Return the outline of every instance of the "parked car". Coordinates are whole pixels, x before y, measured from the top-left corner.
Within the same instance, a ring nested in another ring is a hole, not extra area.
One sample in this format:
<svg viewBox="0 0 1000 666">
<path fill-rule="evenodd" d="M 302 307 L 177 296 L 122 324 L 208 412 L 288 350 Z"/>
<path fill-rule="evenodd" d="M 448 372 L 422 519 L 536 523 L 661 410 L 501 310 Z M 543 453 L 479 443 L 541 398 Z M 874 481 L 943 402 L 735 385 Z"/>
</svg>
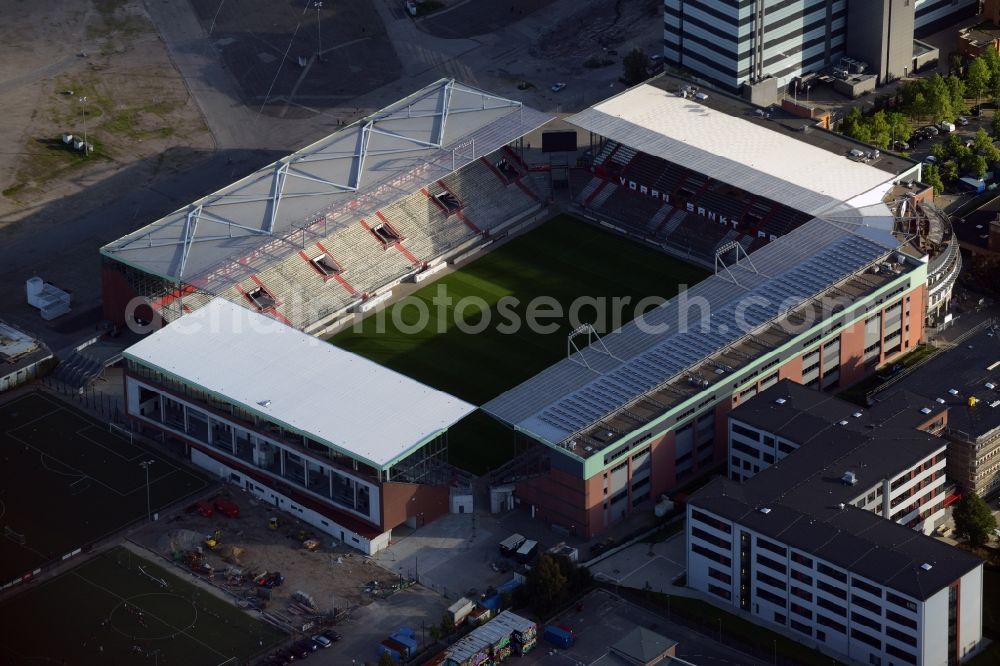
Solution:
<svg viewBox="0 0 1000 666">
<path fill-rule="evenodd" d="M 925 131 L 931 136 L 938 136 L 940 132 L 936 126 L 930 125 L 925 128 Z"/>
<path fill-rule="evenodd" d="M 563 82 L 556 82 L 558 83 L 554 83 L 551 87 L 552 92 L 558 92 L 565 88 L 567 84 Z"/>
<path fill-rule="evenodd" d="M 939 131 L 943 133 L 948 133 L 955 132 L 956 128 L 955 124 L 948 122 L 943 122 L 938 125 Z"/>
<path fill-rule="evenodd" d="M 910 149 L 910 144 L 906 142 L 900 141 L 896 141 L 893 145 L 896 150 L 902 151 L 906 151 Z"/>
<path fill-rule="evenodd" d="M 317 645 L 310 639 L 303 639 L 294 644 L 291 649 L 297 658 L 302 659 L 306 659 L 310 654 L 318 649 Z"/>
<path fill-rule="evenodd" d="M 923 160 L 927 163 L 930 164 L 934 164 L 937 162 L 937 158 L 933 155 L 929 155 Z"/>
<path fill-rule="evenodd" d="M 332 641 L 324 635 L 320 634 L 311 637 L 311 639 L 318 647 L 323 649 L 328 648 L 332 646 Z"/>
<path fill-rule="evenodd" d="M 968 125 L 970 121 L 966 118 L 962 116 L 958 116 L 955 120 L 955 125 L 964 126 Z"/>
<path fill-rule="evenodd" d="M 343 636 L 334 630 L 331 629 L 324 631 L 321 635 L 333 642 L 337 642 L 341 640 Z"/>
<path fill-rule="evenodd" d="M 706 93 L 702 92 L 697 92 L 694 94 L 694 98 L 700 101 L 704 101 L 708 99 L 708 95 Z"/>
</svg>

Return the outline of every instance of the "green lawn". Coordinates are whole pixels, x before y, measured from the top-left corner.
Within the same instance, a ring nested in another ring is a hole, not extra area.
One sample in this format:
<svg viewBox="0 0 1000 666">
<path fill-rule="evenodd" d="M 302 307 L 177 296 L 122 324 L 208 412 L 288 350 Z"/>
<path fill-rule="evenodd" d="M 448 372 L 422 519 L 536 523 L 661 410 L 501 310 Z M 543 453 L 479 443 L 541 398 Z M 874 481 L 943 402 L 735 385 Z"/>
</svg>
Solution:
<svg viewBox="0 0 1000 666">
<path fill-rule="evenodd" d="M 209 481 L 150 449 L 130 442 L 127 437 L 110 432 L 108 427 L 67 404 L 44 393 L 31 393 L 0 406 L 0 451 L 4 460 L 0 468 L 0 523 L 14 533 L 0 540 L 0 585 L 8 582 L 77 548 L 84 547 L 147 517 L 146 473 L 139 463 L 148 460 L 154 461 L 149 470 L 149 504 L 154 512 L 184 497 L 207 489 Z"/>
<path fill-rule="evenodd" d="M 215 666 L 233 659 L 240 664 L 282 642 L 287 636 L 270 625 L 255 619 L 232 604 L 186 582 L 166 570 L 119 547 L 0 604 L 0 659 L 6 664 L 116 664 L 123 665 L 174 664 Z"/>
<path fill-rule="evenodd" d="M 567 216 L 560 216 L 420 290 L 410 298 L 364 320 L 359 331 L 352 329 L 336 334 L 330 342 L 478 405 L 531 377 L 566 355 L 569 306 L 577 297 L 589 297 L 603 304 L 604 317 L 593 304 L 580 308 L 579 320 L 605 332 L 634 318 L 636 304 L 647 296 L 672 297 L 682 284 L 693 285 L 706 277 L 705 271 L 618 236 L 600 230 Z M 459 424 L 450 433 L 450 462 L 478 474 L 509 459 L 513 449 L 511 432 L 479 412 Z M 553 323 L 552 330 L 543 332 L 507 326 L 515 315 L 523 324 L 530 300 L 548 296 L 562 308 L 564 316 L 538 320 L 544 324 Z M 489 320 L 481 332 L 465 332 L 456 323 L 456 309 L 461 309 L 470 328 Z M 416 332 L 404 330 L 420 322 L 417 300 L 429 315 L 429 323 Z M 450 305 L 439 307 L 432 300 L 441 293 L 452 298 Z M 478 300 L 458 308 L 464 297 Z M 516 304 L 501 302 L 505 297 L 518 299 Z M 616 297 L 624 300 L 620 306 L 611 301 Z M 576 344 L 587 344 L 582 336 Z"/>
</svg>

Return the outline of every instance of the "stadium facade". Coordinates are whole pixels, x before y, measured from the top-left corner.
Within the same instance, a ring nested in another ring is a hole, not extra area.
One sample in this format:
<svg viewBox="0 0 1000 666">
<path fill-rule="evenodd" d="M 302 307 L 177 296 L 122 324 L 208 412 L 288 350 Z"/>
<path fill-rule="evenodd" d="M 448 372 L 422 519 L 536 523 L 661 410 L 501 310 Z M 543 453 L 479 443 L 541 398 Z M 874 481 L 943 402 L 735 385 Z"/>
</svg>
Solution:
<svg viewBox="0 0 1000 666">
<path fill-rule="evenodd" d="M 567 119 L 607 141 L 595 160 L 593 179 L 577 199 L 581 215 L 606 227 L 716 266 L 716 275 L 484 405 L 483 410 L 512 427 L 523 442 L 542 444 L 536 473 L 513 478 L 516 496 L 539 517 L 586 537 L 594 536 L 698 474 L 727 460 L 727 411 L 784 378 L 820 389 L 848 386 L 918 345 L 923 335 L 928 273 L 926 259 L 901 252 L 894 216 L 884 202 L 899 181 L 919 179 L 919 166 L 903 160 L 896 174 L 847 158 L 846 154 L 787 135 L 653 85 L 641 85 Z M 644 215 L 632 216 L 622 197 L 653 202 Z M 710 216 L 709 211 L 727 205 L 738 214 Z M 787 220 L 774 214 L 783 211 L 798 215 Z M 750 216 L 755 208 L 771 212 Z"/>
<path fill-rule="evenodd" d="M 392 529 L 404 523 L 418 527 L 449 511 L 450 479 L 447 463 L 447 428 L 473 411 L 475 407 L 306 334 L 253 310 L 219 298 L 139 341 L 124 352 L 126 410 L 137 429 L 178 450 L 199 467 L 353 547 L 372 554 L 388 546 Z"/>
<path fill-rule="evenodd" d="M 450 80 L 441 80 L 212 194 L 101 248 L 104 316 L 110 321 L 170 322 L 219 296 L 252 308 L 305 331 L 320 331 L 352 312 L 367 311 L 373 301 L 404 280 L 412 280 L 450 257 L 489 241 L 491 236 L 539 212 L 546 203 L 522 164 L 507 146 L 548 121 L 551 117 L 512 101 Z"/>
</svg>

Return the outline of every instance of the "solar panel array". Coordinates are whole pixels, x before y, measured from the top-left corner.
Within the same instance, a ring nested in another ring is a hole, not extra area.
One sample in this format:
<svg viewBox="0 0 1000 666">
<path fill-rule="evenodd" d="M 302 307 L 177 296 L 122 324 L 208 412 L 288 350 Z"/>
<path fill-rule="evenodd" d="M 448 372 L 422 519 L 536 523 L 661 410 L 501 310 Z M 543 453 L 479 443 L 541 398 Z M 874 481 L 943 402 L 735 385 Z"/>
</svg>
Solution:
<svg viewBox="0 0 1000 666">
<path fill-rule="evenodd" d="M 751 255 L 750 259 L 730 268 L 731 274 L 714 275 L 690 289 L 684 297 L 677 297 L 601 340 L 610 354 L 592 346 L 557 364 L 485 405 L 483 410 L 549 442 L 558 443 L 591 426 L 698 365 L 885 256 L 897 245 L 892 236 L 861 226 L 863 218 L 855 212 L 855 219 L 845 218 L 835 222 L 818 218 Z M 687 328 L 683 325 L 680 300 L 703 302 L 709 313 Z M 662 333 L 649 333 L 650 326 L 661 326 Z M 852 233 L 864 227 L 865 233 Z"/>
</svg>

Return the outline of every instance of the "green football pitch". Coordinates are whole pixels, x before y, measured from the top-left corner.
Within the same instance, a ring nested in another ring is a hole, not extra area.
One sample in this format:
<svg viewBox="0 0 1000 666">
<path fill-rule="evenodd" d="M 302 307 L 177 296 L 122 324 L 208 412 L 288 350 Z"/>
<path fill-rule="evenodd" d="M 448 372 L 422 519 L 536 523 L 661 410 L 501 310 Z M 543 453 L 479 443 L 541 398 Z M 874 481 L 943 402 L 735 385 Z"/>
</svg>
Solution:
<svg viewBox="0 0 1000 666">
<path fill-rule="evenodd" d="M 568 334 L 576 323 L 592 324 L 599 333 L 607 332 L 634 318 L 643 299 L 674 296 L 681 285 L 694 285 L 706 277 L 706 272 L 655 250 L 566 216 L 558 216 L 448 275 L 333 337 L 330 342 L 479 406 L 566 356 Z M 451 463 L 480 474 L 505 462 L 514 453 L 512 432 L 478 411 L 452 428 L 448 436 Z M 555 303 L 562 312 L 562 317 L 536 317 L 537 323 L 548 325 L 547 331 L 525 325 L 533 301 L 539 313 L 553 312 Z M 569 317 L 571 304 L 580 297 L 587 299 L 578 310 L 577 322 Z M 583 336 L 576 343 L 587 344 Z"/>
<path fill-rule="evenodd" d="M 285 640 L 287 635 L 225 601 L 122 547 L 102 553 L 69 571 L 0 603 L 0 661 L 5 664 L 142 665 L 160 664 L 194 666 L 241 665 Z"/>
<path fill-rule="evenodd" d="M 148 468 L 149 511 L 153 512 L 209 487 L 209 480 L 174 463 L 166 457 L 133 441 L 127 432 L 110 430 L 108 425 L 47 394 L 34 391 L 0 406 L 0 453 L 4 458 L 0 470 L 0 523 L 5 531 L 0 543 L 0 586 L 117 532 L 147 516 L 147 472 L 139 463 L 152 461 Z"/>
</svg>

